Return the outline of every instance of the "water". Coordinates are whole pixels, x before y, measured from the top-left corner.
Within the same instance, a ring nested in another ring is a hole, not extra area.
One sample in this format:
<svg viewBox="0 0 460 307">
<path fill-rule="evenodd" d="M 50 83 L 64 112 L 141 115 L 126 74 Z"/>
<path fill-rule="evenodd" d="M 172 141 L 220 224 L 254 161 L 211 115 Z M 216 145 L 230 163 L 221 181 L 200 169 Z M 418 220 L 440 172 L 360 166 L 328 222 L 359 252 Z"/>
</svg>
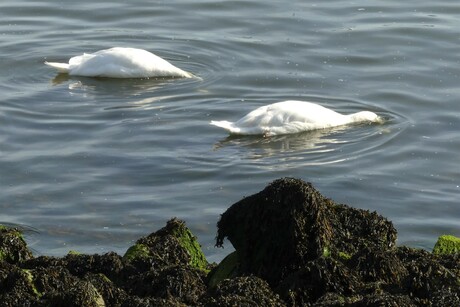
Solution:
<svg viewBox="0 0 460 307">
<path fill-rule="evenodd" d="M 310 181 L 325 195 L 339 202 L 379 212 L 393 221 L 399 232 L 399 244 L 430 249 L 440 234 L 460 235 L 458 202 L 460 175 L 458 166 L 460 98 L 459 85 L 460 7 L 456 1 L 420 1 L 416 4 L 397 1 L 255 1 L 127 1 L 114 4 L 103 1 L 5 1 L 0 4 L 0 186 L 0 221 L 28 228 L 27 241 L 37 254 L 61 255 L 72 249 L 88 253 L 102 253 L 113 250 L 121 254 L 138 238 L 164 226 L 168 219 L 175 216 L 184 219 L 198 237 L 209 259 L 216 262 L 231 250 L 230 243 L 224 250 L 214 248 L 215 226 L 220 214 L 241 198 L 259 191 L 275 178 L 290 176 Z M 343 113 L 371 110 L 387 118 L 385 125 L 361 125 L 340 129 L 269 138 L 255 137 L 228 137 L 224 131 L 208 124 L 210 120 L 235 120 L 261 105 L 289 99 L 314 101 Z M 57 76 L 43 61 L 64 61 L 72 56 L 114 46 L 130 46 L 152 51 L 181 68 L 199 76 L 204 80 L 115 80 Z"/>
</svg>

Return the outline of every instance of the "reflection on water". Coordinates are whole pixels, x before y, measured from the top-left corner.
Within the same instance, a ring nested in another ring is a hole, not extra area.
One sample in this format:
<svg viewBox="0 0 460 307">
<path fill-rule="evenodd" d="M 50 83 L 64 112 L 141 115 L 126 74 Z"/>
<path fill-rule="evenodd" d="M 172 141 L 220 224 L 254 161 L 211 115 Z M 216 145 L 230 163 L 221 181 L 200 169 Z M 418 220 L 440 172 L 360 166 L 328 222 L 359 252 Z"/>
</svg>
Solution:
<svg viewBox="0 0 460 307">
<path fill-rule="evenodd" d="M 344 140 L 334 137 L 336 134 L 348 128 L 343 126 L 329 129 L 323 129 L 299 133 L 266 137 L 260 136 L 243 136 L 231 135 L 215 144 L 213 149 L 218 150 L 223 147 L 228 146 L 238 146 L 245 147 L 251 151 L 259 151 L 258 157 L 263 156 L 269 156 L 283 152 L 303 151 L 326 152 L 333 150 L 326 145 L 331 144 L 337 144 L 345 142 Z"/>
<path fill-rule="evenodd" d="M 96 90 L 107 93 L 111 93 L 115 96 L 123 95 L 124 96 L 137 95 L 146 91 L 153 91 L 163 87 L 177 80 L 181 80 L 183 79 L 171 78 L 149 78 L 129 79 L 125 79 L 94 77 L 71 76 L 67 74 L 61 73 L 55 76 L 51 81 L 52 85 L 55 86 L 68 82 L 72 82 L 68 85 L 70 90 L 79 88 L 85 90 Z"/>
<path fill-rule="evenodd" d="M 214 152 L 224 151 L 221 155 L 231 156 L 235 155 L 258 165 L 264 169 L 277 171 L 303 167 L 329 165 L 347 161 L 359 160 L 380 150 L 408 126 L 405 122 L 398 123 L 392 120 L 382 124 L 360 124 L 343 126 L 300 133 L 268 137 L 258 136 L 239 136 L 231 135 L 213 145 Z"/>
<path fill-rule="evenodd" d="M 123 104 L 112 105 L 103 109 L 107 110 L 129 108 L 141 108 L 145 110 L 160 108 L 155 103 L 162 100 L 174 97 L 174 93 L 168 92 L 168 87 L 179 83 L 180 86 L 186 86 L 202 81 L 198 78 L 192 79 L 174 78 L 168 77 L 152 78 L 125 79 L 71 76 L 67 74 L 59 73 L 51 80 L 52 86 L 59 86 L 67 84 L 67 89 L 71 95 L 81 95 L 86 98 L 101 99 L 111 99 L 119 103 L 122 99 Z"/>
</svg>

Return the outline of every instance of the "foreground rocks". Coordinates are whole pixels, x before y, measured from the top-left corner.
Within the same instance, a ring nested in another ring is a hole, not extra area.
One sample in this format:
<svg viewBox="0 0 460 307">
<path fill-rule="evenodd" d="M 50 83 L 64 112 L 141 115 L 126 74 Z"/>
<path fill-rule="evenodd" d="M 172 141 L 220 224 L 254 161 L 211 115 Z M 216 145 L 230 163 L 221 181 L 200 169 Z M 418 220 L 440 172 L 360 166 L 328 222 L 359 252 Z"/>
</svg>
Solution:
<svg viewBox="0 0 460 307">
<path fill-rule="evenodd" d="M 225 212 L 218 223 L 217 246 L 223 246 L 227 238 L 237 250 L 217 265 L 208 264 L 196 239 L 181 220 L 171 219 L 165 227 L 139 240 L 122 256 L 112 253 L 101 255 L 87 255 L 72 253 L 60 258 L 42 256 L 34 258 L 27 247 L 19 229 L 0 227 L 0 300 L 3 306 L 402 306 L 460 306 L 460 279 L 459 240 L 449 236 L 444 237 L 433 254 L 423 250 L 395 246 L 396 231 L 390 221 L 374 212 L 352 208 L 325 198 L 310 184 L 297 179 L 285 178 L 274 181 L 262 191 L 239 201 Z"/>
</svg>

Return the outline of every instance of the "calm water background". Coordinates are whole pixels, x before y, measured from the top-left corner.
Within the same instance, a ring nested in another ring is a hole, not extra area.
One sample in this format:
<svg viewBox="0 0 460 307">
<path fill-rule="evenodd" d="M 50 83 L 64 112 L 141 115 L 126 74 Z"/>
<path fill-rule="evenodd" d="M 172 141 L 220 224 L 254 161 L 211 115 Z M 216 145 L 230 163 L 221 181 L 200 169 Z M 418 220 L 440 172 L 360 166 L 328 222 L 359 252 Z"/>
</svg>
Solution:
<svg viewBox="0 0 460 307">
<path fill-rule="evenodd" d="M 6 1 L 0 2 L 0 221 L 28 228 L 27 239 L 36 254 L 61 255 L 73 250 L 90 253 L 102 253 L 113 250 L 122 254 L 138 238 L 164 226 L 168 219 L 175 216 L 184 219 L 197 236 L 210 260 L 217 261 L 231 250 L 230 243 L 225 250 L 214 248 L 215 225 L 220 214 L 241 198 L 259 191 L 275 178 L 290 176 L 310 181 L 325 195 L 339 202 L 379 212 L 393 221 L 399 232 L 399 244 L 430 249 L 440 234 L 460 235 L 459 185 L 460 115 L 460 6 L 457 1 L 305 1 L 119 1 L 115 4 L 104 1 Z M 270 138 L 254 137 L 228 138 L 225 132 L 208 124 L 210 120 L 235 120 L 259 106 L 287 99 L 314 101 L 343 113 L 371 110 L 387 118 L 385 125 L 364 125 L 341 129 Z M 72 56 L 114 46 L 130 46 L 152 51 L 179 67 L 200 76 L 204 80 L 118 80 L 57 76 L 43 61 L 65 61 Z"/>
</svg>

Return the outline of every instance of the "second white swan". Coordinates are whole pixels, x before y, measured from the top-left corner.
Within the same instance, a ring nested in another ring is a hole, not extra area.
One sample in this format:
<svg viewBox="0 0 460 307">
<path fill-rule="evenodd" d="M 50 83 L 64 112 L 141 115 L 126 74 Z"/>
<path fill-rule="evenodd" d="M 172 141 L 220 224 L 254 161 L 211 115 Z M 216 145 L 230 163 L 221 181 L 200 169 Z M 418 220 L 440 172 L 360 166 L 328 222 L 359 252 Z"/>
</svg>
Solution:
<svg viewBox="0 0 460 307">
<path fill-rule="evenodd" d="M 348 115 L 344 115 L 312 102 L 289 100 L 271 104 L 257 108 L 236 122 L 222 121 L 211 121 L 210 124 L 220 127 L 226 130 L 231 134 L 244 135 L 263 135 L 268 136 L 297 133 L 305 131 L 335 127 L 349 124 L 362 122 L 379 123 L 383 122 L 383 119 L 373 112 L 367 111 L 363 111 Z"/>
</svg>

